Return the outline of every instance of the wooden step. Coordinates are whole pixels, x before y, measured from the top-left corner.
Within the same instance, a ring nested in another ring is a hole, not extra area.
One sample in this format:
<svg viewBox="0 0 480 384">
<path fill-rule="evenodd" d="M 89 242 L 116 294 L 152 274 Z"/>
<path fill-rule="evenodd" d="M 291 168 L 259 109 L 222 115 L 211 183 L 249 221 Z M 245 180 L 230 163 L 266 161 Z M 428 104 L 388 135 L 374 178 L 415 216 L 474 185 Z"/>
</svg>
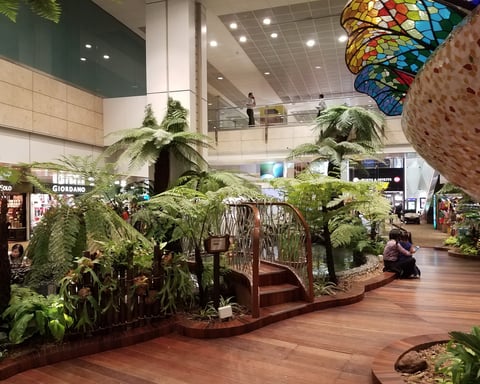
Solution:
<svg viewBox="0 0 480 384">
<path fill-rule="evenodd" d="M 284 303 L 288 302 L 297 301 L 301 298 L 301 292 L 299 287 L 295 285 L 291 284 L 287 284 L 283 284 L 271 285 L 259 287 L 260 307 L 265 307 Z"/>
<path fill-rule="evenodd" d="M 289 317 L 292 313 L 296 313 L 300 314 L 308 307 L 308 303 L 301 301 L 294 301 L 268 306 L 264 307 L 260 309 L 260 317 L 266 316 L 289 315 Z"/>
<path fill-rule="evenodd" d="M 265 286 L 283 284 L 289 282 L 289 273 L 287 270 L 280 268 L 275 268 L 277 269 L 272 269 L 268 271 L 260 270 L 259 277 L 259 286 Z"/>
</svg>

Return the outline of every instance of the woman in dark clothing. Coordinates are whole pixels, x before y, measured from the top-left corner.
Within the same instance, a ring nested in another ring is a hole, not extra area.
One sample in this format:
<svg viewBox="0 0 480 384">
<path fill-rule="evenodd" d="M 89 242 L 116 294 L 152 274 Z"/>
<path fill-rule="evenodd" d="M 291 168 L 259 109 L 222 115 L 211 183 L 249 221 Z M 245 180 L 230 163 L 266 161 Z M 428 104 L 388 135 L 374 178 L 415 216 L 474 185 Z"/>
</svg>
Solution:
<svg viewBox="0 0 480 384">
<path fill-rule="evenodd" d="M 397 230 L 391 230 L 389 236 L 389 240 L 385 246 L 383 255 L 384 265 L 384 271 L 395 272 L 398 278 L 408 278 L 415 277 L 416 273 L 416 261 L 414 257 L 412 257 L 412 253 L 403 248 L 399 242 L 401 237 L 401 232 Z"/>
</svg>

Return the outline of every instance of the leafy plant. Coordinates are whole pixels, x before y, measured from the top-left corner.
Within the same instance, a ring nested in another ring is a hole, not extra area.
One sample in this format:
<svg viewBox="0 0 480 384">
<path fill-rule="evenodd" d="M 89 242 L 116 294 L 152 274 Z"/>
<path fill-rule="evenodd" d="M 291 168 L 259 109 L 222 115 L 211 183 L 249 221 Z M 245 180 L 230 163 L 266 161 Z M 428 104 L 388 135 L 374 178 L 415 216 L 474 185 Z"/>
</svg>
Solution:
<svg viewBox="0 0 480 384">
<path fill-rule="evenodd" d="M 449 236 L 446 240 L 445 238 L 444 244 L 448 246 L 454 246 L 454 247 L 459 245 L 457 237 L 453 236 Z"/>
<path fill-rule="evenodd" d="M 440 382 L 444 384 L 474 384 L 480 382 L 480 327 L 474 326 L 470 334 L 467 333 L 454 331 L 450 332 L 451 339 L 447 345 L 447 350 L 445 354 L 439 357 L 436 363 L 436 369 L 450 378 Z"/>
<path fill-rule="evenodd" d="M 14 344 L 19 344 L 30 338 L 38 335 L 42 336 L 48 340 L 62 341 L 66 331 L 73 323 L 72 317 L 65 313 L 63 301 L 61 297 L 57 295 L 51 295 L 45 297 L 28 288 L 14 285 L 12 288 L 12 294 L 8 308 L 3 313 L 2 317 L 9 322 L 10 326 L 9 339 Z"/>
<path fill-rule="evenodd" d="M 313 283 L 315 296 L 320 296 L 324 295 L 335 296 L 339 291 L 343 291 L 344 290 L 335 283 L 321 278 L 320 279 L 316 279 Z"/>
<path fill-rule="evenodd" d="M 113 301 L 109 300 L 105 303 L 102 302 L 103 294 L 107 291 L 104 286 L 94 267 L 99 264 L 99 260 L 92 260 L 86 257 L 81 257 L 77 262 L 77 268 L 68 272 L 65 277 L 60 280 L 59 285 L 59 294 L 63 299 L 65 304 L 65 308 L 74 319 L 76 329 L 85 331 L 93 328 L 96 321 L 100 313 L 105 311 L 113 305 Z M 98 295 L 92 295 L 92 287 L 96 287 L 98 291 Z M 109 286 L 109 291 L 114 291 L 116 286 L 111 279 L 113 285 Z"/>
<path fill-rule="evenodd" d="M 355 183 L 310 173 L 303 173 L 296 179 L 277 179 L 271 182 L 276 187 L 280 189 L 285 193 L 286 201 L 297 207 L 301 212 L 310 227 L 312 234 L 322 239 L 325 246 L 327 266 L 330 281 L 337 282 L 333 252 L 333 248 L 344 247 L 349 245 L 355 250 L 362 238 L 367 239 L 366 231 L 360 220 L 355 219 L 355 212 L 369 212 L 370 222 L 379 221 L 387 217 L 390 210 L 390 204 L 382 195 L 382 188 L 386 185 L 382 183 L 362 182 Z"/>
<path fill-rule="evenodd" d="M 176 160 L 177 169 L 194 169 L 199 170 L 207 168 L 207 162 L 196 148 L 209 148 L 209 137 L 196 132 L 188 131 L 188 111 L 182 106 L 181 102 L 168 98 L 167 112 L 161 123 L 158 124 L 150 104 L 146 106 L 144 119 L 141 127 L 127 129 L 115 132 L 111 135 L 119 139 L 105 150 L 105 157 L 120 154 L 120 159 L 127 159 L 131 170 L 136 169 L 148 163 L 155 165 L 154 184 L 154 194 L 166 191 L 171 180 L 170 165 L 172 160 Z"/>
<path fill-rule="evenodd" d="M 168 313 L 172 313 L 176 312 L 178 304 L 189 307 L 193 301 L 194 286 L 186 260 L 181 254 L 171 254 L 163 259 L 162 260 L 162 264 L 164 271 L 164 279 L 162 287 L 158 293 L 158 298 L 162 307 L 163 312 Z"/>
<path fill-rule="evenodd" d="M 306 261 L 305 253 L 304 238 L 304 234 L 299 232 L 299 230 L 295 228 L 290 228 L 281 228 L 278 237 L 278 252 L 279 260 L 285 262 L 302 262 Z"/>
</svg>

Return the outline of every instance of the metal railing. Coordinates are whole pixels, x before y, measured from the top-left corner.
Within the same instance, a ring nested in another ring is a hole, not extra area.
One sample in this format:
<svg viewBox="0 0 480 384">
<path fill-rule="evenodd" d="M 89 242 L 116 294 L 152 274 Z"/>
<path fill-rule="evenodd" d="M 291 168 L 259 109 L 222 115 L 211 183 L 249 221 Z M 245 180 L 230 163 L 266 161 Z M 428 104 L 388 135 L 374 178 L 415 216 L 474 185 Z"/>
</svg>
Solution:
<svg viewBox="0 0 480 384">
<path fill-rule="evenodd" d="M 297 277 L 303 288 L 303 299 L 312 302 L 314 298 L 313 287 L 312 258 L 311 238 L 308 226 L 300 212 L 290 204 L 278 202 L 254 202 L 229 205 L 224 215 L 222 232 L 230 235 L 232 246 L 228 253 L 227 262 L 229 267 L 244 274 L 250 280 L 252 301 L 251 305 L 253 318 L 259 316 L 259 279 L 260 261 L 281 265 L 291 270 Z"/>
</svg>

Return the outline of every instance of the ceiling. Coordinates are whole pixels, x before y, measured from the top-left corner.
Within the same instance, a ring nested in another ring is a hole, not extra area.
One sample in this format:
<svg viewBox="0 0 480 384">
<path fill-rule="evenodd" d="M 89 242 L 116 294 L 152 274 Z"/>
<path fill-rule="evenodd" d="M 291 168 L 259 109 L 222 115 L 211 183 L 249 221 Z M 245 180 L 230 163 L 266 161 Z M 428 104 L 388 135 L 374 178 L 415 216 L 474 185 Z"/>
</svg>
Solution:
<svg viewBox="0 0 480 384">
<path fill-rule="evenodd" d="M 247 92 L 254 92 L 258 105 L 276 103 L 285 103 L 315 100 L 323 93 L 326 100 L 336 98 L 367 97 L 356 92 L 353 87 L 354 77 L 347 68 L 344 59 L 346 42 L 339 42 L 338 37 L 345 34 L 338 20 L 347 0 L 319 0 L 315 1 L 295 0 L 203 0 L 207 13 L 207 42 L 214 40 L 219 44 L 215 47 L 207 46 L 207 67 L 209 99 L 218 96 L 228 105 L 244 105 Z M 109 0 L 93 0 L 99 5 L 138 34 L 145 37 L 145 0 L 124 0 L 120 2 Z M 307 48 L 306 41 L 311 39 L 315 41 L 315 45 Z M 269 25 L 264 25 L 262 20 L 267 17 L 272 21 Z M 237 22 L 237 29 L 233 30 L 228 26 L 233 22 Z M 246 36 L 246 42 L 239 42 L 240 36 Z M 271 37 L 271 33 L 277 33 L 276 39 Z"/>
</svg>

